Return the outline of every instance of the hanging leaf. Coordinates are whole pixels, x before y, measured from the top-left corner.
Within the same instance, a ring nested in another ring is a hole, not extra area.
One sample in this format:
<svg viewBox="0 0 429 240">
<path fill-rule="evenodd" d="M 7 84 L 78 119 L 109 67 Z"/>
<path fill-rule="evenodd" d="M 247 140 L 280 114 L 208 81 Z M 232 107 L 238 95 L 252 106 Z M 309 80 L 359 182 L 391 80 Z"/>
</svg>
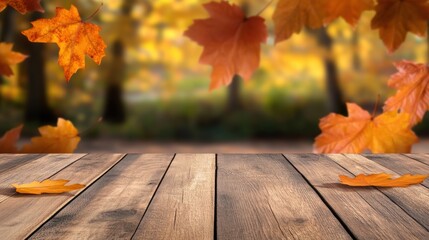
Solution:
<svg viewBox="0 0 429 240">
<path fill-rule="evenodd" d="M 392 175 L 384 173 L 378 174 L 372 174 L 368 175 L 360 174 L 353 178 L 341 175 L 339 177 L 342 184 L 350 186 L 359 187 L 373 186 L 380 187 L 406 187 L 410 185 L 419 184 L 423 182 L 429 175 L 413 175 L 407 174 L 395 179 L 392 178 Z"/>
<path fill-rule="evenodd" d="M 82 20 L 76 7 L 72 5 L 70 11 L 63 8 L 57 8 L 55 17 L 51 19 L 42 19 L 32 22 L 33 28 L 22 32 L 32 42 L 48 43 L 47 42 L 57 43 L 60 49 L 59 56 L 59 65 L 63 67 L 65 74 L 65 78 L 69 81 L 73 74 L 77 72 L 77 70 L 85 67 L 85 55 L 87 55 L 91 58 L 98 64 L 100 64 L 102 59 L 105 55 L 105 50 L 106 46 L 99 34 L 101 28 L 91 23 L 88 23 Z"/>
<path fill-rule="evenodd" d="M 21 125 L 17 127 L 10 130 L 3 135 L 3 136 L 0 140 L 0 153 L 16 153 L 19 151 L 18 150 L 16 146 L 18 141 L 20 137 L 21 132 L 23 127 L 23 125 Z"/>
<path fill-rule="evenodd" d="M 210 89 L 215 89 L 221 86 L 230 84 L 235 74 L 242 76 L 246 80 L 250 79 L 254 72 L 259 67 L 260 59 L 261 43 L 265 42 L 267 38 L 267 30 L 263 18 L 258 16 L 246 17 L 243 12 L 237 5 L 231 4 L 225 1 L 220 2 L 211 2 L 203 5 L 210 16 L 208 19 L 196 20 L 192 26 L 184 34 L 205 48 L 199 61 L 203 64 L 211 65 L 213 68 Z"/>
<path fill-rule="evenodd" d="M 361 153 L 368 149 L 373 153 L 409 153 L 413 144 L 417 142 L 418 138 L 412 130 L 409 122 L 410 118 L 408 114 L 404 113 L 399 113 L 395 111 L 386 112 L 373 119 L 371 115 L 357 105 L 352 103 L 347 104 L 349 116 L 347 117 L 337 114 L 332 113 L 320 120 L 320 128 L 323 132 L 316 138 L 315 147 L 316 153 Z"/>
<path fill-rule="evenodd" d="M 410 32 L 422 37 L 425 36 L 427 28 L 427 22 L 429 19 L 429 1 L 425 0 L 378 0 L 375 10 L 376 10 L 376 14 L 372 21 L 372 29 L 379 29 L 381 38 L 390 52 L 397 50 L 401 44 L 405 41 L 407 33 Z"/>
<path fill-rule="evenodd" d="M 57 123 L 57 127 L 49 126 L 45 126 L 38 129 L 41 135 L 40 137 L 35 137 L 31 139 L 31 143 L 24 146 L 22 152 L 27 153 L 73 153 L 77 147 L 80 140 L 78 131 L 71 122 L 63 119 L 59 118 Z"/>
<path fill-rule="evenodd" d="M 0 0 L 0 12 L 4 10 L 8 5 L 12 7 L 20 13 L 22 14 L 26 14 L 26 13 L 35 11 L 44 12 L 44 10 L 41 6 L 40 4 L 40 0 Z"/>
<path fill-rule="evenodd" d="M 34 194 L 38 195 L 44 193 L 62 193 L 80 189 L 85 187 L 85 185 L 80 184 L 76 184 L 65 186 L 69 181 L 70 180 L 49 180 L 49 179 L 41 182 L 37 182 L 37 181 L 31 183 L 23 184 L 12 184 L 12 186 L 16 188 L 16 192 L 23 194 Z"/>
<path fill-rule="evenodd" d="M 28 57 L 24 55 L 23 54 L 12 51 L 13 45 L 14 44 L 4 43 L 0 43 L 0 75 L 4 75 L 8 77 L 13 75 L 13 70 L 12 72 L 11 66 L 19 63 L 23 61 Z"/>
<path fill-rule="evenodd" d="M 304 27 L 315 29 L 319 28 L 323 26 L 323 22 L 324 16 L 323 12 L 324 0 L 280 0 L 276 8 L 274 13 L 273 18 L 275 25 L 275 31 L 276 43 L 289 39 L 294 33 L 300 33 Z"/>
<path fill-rule="evenodd" d="M 386 101 L 384 109 L 386 111 L 395 111 L 399 110 L 410 115 L 412 127 L 422 120 L 425 114 L 429 109 L 429 66 L 424 64 L 417 64 L 406 61 L 402 61 L 395 64 L 395 65 L 399 72 L 392 76 L 388 83 L 389 87 L 398 89 L 397 93 Z"/>
</svg>

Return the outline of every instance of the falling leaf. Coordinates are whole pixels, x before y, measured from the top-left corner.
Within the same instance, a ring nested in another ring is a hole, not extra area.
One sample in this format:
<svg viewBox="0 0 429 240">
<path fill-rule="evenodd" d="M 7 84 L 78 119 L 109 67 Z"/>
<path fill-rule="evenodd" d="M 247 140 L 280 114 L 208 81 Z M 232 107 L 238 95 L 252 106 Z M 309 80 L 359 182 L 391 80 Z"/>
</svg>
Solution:
<svg viewBox="0 0 429 240">
<path fill-rule="evenodd" d="M 40 137 L 35 137 L 31 139 L 31 143 L 24 146 L 22 151 L 25 153 L 73 153 L 77 147 L 80 140 L 78 131 L 71 122 L 63 119 L 59 118 L 57 123 L 57 127 L 49 126 L 45 126 L 38 129 L 41 135 Z"/>
<path fill-rule="evenodd" d="M 37 182 L 37 181 L 31 183 L 23 184 L 12 184 L 12 186 L 16 188 L 16 192 L 24 194 L 32 194 L 53 193 L 62 193 L 80 189 L 85 187 L 85 185 L 80 184 L 76 184 L 65 186 L 69 181 L 70 180 L 49 180 L 49 179 L 41 182 Z"/>
<path fill-rule="evenodd" d="M 410 185 L 419 184 L 423 182 L 429 175 L 413 175 L 407 174 L 395 179 L 392 179 L 392 175 L 384 173 L 378 174 L 372 174 L 368 175 L 360 174 L 354 178 L 350 178 L 346 176 L 340 175 L 339 177 L 342 184 L 350 186 L 363 187 L 367 186 L 386 187 L 406 187 Z"/>
<path fill-rule="evenodd" d="M 411 151 L 411 146 L 419 140 L 409 125 L 410 118 L 408 114 L 395 111 L 386 112 L 373 119 L 369 113 L 353 103 L 347 104 L 349 116 L 347 117 L 337 114 L 331 113 L 326 117 L 321 119 L 320 124 L 320 128 L 323 132 L 316 138 L 315 147 L 316 153 L 361 153 L 368 149 L 374 153 L 407 153 Z"/>
<path fill-rule="evenodd" d="M 247 80 L 250 79 L 254 72 L 258 68 L 260 61 L 261 44 L 265 42 L 267 38 L 267 29 L 264 22 L 264 19 L 258 16 L 246 17 L 241 9 L 236 5 L 224 1 L 220 2 L 211 2 L 203 5 L 211 17 L 204 19 L 196 20 L 192 26 L 184 34 L 205 48 L 199 62 L 213 66 L 212 78 L 210 89 L 214 89 L 224 85 L 228 85 L 236 74 Z"/>
<path fill-rule="evenodd" d="M 17 153 L 18 151 L 17 147 L 16 147 L 18 139 L 19 140 L 23 125 L 21 125 L 17 127 L 12 129 L 5 133 L 1 139 L 0 140 L 0 153 Z"/>
<path fill-rule="evenodd" d="M 323 8 L 324 0 L 280 0 L 276 8 L 274 13 L 273 18 L 275 25 L 275 29 L 276 43 L 280 42 L 289 38 L 295 33 L 300 33 L 303 27 L 308 27 L 314 29 L 319 28 L 323 26 L 323 21 L 324 15 L 322 10 Z"/>
<path fill-rule="evenodd" d="M 12 7 L 20 13 L 22 14 L 26 14 L 26 13 L 35 11 L 44 12 L 44 11 L 40 4 L 40 0 L 0 0 L 0 12 L 4 10 L 7 6 L 8 5 Z"/>
<path fill-rule="evenodd" d="M 395 63 L 396 68 L 398 69 L 398 73 L 394 74 L 391 78 L 388 83 L 390 87 L 398 89 L 397 93 L 386 101 L 384 109 L 386 111 L 395 111 L 399 110 L 402 112 L 408 113 L 411 117 L 411 125 L 413 126 L 422 120 L 424 115 L 429 109 L 429 66 L 424 64 L 417 64 L 406 61 Z"/>
<path fill-rule="evenodd" d="M 0 43 L 0 75 L 11 76 L 13 75 L 13 72 L 10 66 L 13 65 L 17 64 L 23 61 L 28 57 L 24 55 L 13 51 L 12 52 L 13 44 L 5 43 Z"/>
<path fill-rule="evenodd" d="M 429 20 L 429 1 L 425 0 L 377 0 L 378 3 L 375 8 L 376 14 L 372 21 L 372 29 L 380 29 L 380 36 L 383 41 L 390 52 L 394 51 L 405 41 L 407 33 L 410 32 L 422 37 L 425 36 L 427 28 L 427 20 Z"/>
<path fill-rule="evenodd" d="M 341 17 L 351 25 L 355 27 L 364 11 L 374 9 L 374 0 L 329 0 L 324 2 L 324 14 L 325 12 L 324 20 L 325 24 L 329 24 L 334 20 Z"/>
<path fill-rule="evenodd" d="M 85 67 L 85 55 L 87 55 L 93 59 L 97 64 L 100 64 L 102 59 L 105 55 L 105 50 L 106 46 L 99 34 L 101 28 L 96 25 L 82 21 L 78 11 L 76 7 L 72 5 L 70 11 L 63 8 L 57 8 L 55 17 L 51 19 L 42 19 L 32 22 L 33 28 L 22 32 L 32 42 L 50 42 L 57 43 L 60 49 L 59 56 L 59 65 L 63 67 L 67 81 L 69 81 L 73 74 L 77 72 L 78 69 Z"/>
</svg>

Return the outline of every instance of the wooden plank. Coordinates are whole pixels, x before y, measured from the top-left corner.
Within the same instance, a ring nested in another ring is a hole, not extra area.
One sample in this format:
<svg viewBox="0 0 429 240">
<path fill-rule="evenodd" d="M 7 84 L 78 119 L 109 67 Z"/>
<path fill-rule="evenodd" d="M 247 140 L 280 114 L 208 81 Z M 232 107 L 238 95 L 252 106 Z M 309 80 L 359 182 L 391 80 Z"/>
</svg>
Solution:
<svg viewBox="0 0 429 240">
<path fill-rule="evenodd" d="M 23 183 L 35 181 L 41 181 L 50 177 L 58 172 L 72 163 L 86 155 L 84 154 L 52 154 L 50 155 L 46 155 L 40 158 L 36 159 L 21 166 L 16 167 L 8 171 L 4 172 L 0 174 L 0 203 L 4 201 L 8 198 L 15 194 L 15 190 L 11 188 L 11 184 L 16 183 Z"/>
<path fill-rule="evenodd" d="M 352 188 L 338 184 L 338 175 L 345 175 L 352 176 L 349 172 L 327 157 L 322 155 L 306 154 L 297 155 L 287 154 L 286 157 L 305 177 L 317 190 L 319 193 L 348 227 L 355 237 L 359 239 L 429 239 L 429 233 L 426 229 L 412 218 L 402 209 L 382 193 L 375 188 Z"/>
<path fill-rule="evenodd" d="M 92 238 L 105 239 L 130 239 L 134 233 L 156 189 L 168 167 L 174 155 L 172 154 L 149 154 L 147 155 L 128 155 L 88 189 L 75 199 L 39 229 L 30 239 L 57 239 L 59 235 L 63 239 L 71 239 L 77 236 L 81 239 L 88 239 Z"/>
<path fill-rule="evenodd" d="M 414 186 L 410 186 L 406 188 L 377 188 L 383 193 L 404 210 L 411 216 L 428 230 L 429 230 L 429 189 L 421 185 L 416 185 Z M 360 173 L 366 174 L 387 173 L 398 177 L 398 173 L 380 165 L 360 155 L 346 155 L 348 156 L 338 155 L 328 155 L 331 159 L 355 175 L 362 174 Z"/>
<path fill-rule="evenodd" d="M 429 155 L 427 154 L 403 154 L 406 156 L 413 159 L 423 163 L 427 165 L 429 165 Z"/>
<path fill-rule="evenodd" d="M 32 196 L 34 195 L 14 195 L 0 203 L 0 232 L 3 239 L 22 239 L 27 237 L 64 206 L 84 189 L 64 194 Z M 115 164 L 122 159 L 123 154 L 89 154 L 70 165 L 53 176 L 52 179 L 67 179 L 74 183 L 80 183 L 88 186 L 92 183 L 107 171 Z"/>
<path fill-rule="evenodd" d="M 215 154 L 177 154 L 158 189 L 147 210 L 138 229 L 132 239 L 173 239 L 177 240 L 184 239 L 213 239 L 214 233 L 215 171 Z"/>
<path fill-rule="evenodd" d="M 41 157 L 44 155 L 40 154 L 0 154 L 0 174 L 1 174 L 14 168 L 20 166 L 24 165 L 24 164 Z"/>
<path fill-rule="evenodd" d="M 332 213 L 306 181 L 281 154 L 273 155 L 218 155 L 217 210 L 217 233 L 218 239 L 302 239 L 310 237 L 316 239 L 351 239 L 351 237 Z"/>
<path fill-rule="evenodd" d="M 406 174 L 421 174 L 425 175 L 429 174 L 429 166 L 423 163 L 416 160 L 403 155 L 395 154 L 380 154 L 376 155 L 366 154 L 363 156 L 401 175 Z M 427 178 L 422 184 L 429 188 L 429 181 Z"/>
</svg>

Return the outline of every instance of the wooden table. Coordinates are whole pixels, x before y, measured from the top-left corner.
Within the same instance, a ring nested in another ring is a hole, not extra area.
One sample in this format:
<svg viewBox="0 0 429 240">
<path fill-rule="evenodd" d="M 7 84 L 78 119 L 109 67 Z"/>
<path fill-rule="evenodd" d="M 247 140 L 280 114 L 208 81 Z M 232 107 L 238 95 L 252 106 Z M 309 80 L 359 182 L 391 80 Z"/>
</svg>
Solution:
<svg viewBox="0 0 429 240">
<path fill-rule="evenodd" d="M 429 239 L 429 181 L 406 188 L 354 188 L 338 185 L 338 175 L 356 175 L 360 173 L 429 174 L 429 155 L 315 155 L 311 154 L 291 155 L 272 154 L 254 155 L 187 154 L 75 154 L 71 155 L 0 155 L 0 239 L 102 239 L 321 239 Z M 52 195 L 18 195 L 9 184 L 48 179 L 67 179 L 74 183 L 87 184 L 85 189 L 64 194 Z"/>
</svg>

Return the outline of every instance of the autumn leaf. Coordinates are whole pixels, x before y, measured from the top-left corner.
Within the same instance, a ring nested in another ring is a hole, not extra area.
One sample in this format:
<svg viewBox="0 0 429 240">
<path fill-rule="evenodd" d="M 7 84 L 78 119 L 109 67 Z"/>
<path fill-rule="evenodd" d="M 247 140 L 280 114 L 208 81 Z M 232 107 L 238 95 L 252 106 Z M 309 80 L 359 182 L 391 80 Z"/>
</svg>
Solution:
<svg viewBox="0 0 429 240">
<path fill-rule="evenodd" d="M 41 136 L 32 138 L 31 143 L 24 146 L 22 152 L 25 153 L 73 153 L 77 147 L 80 140 L 78 131 L 71 122 L 63 119 L 59 118 L 57 123 L 57 127 L 49 126 L 44 126 L 39 129 Z"/>
<path fill-rule="evenodd" d="M 16 147 L 18 139 L 19 140 L 23 125 L 21 125 L 17 127 L 12 129 L 5 133 L 1 139 L 0 140 L 0 153 L 17 153 L 18 151 L 17 147 Z"/>
<path fill-rule="evenodd" d="M 267 29 L 264 22 L 264 19 L 258 16 L 246 17 L 241 9 L 236 5 L 224 1 L 220 2 L 211 2 L 204 5 L 205 9 L 209 13 L 210 17 L 205 19 L 196 20 L 184 34 L 205 48 L 200 59 L 201 63 L 213 66 L 210 89 L 214 89 L 224 85 L 228 85 L 236 74 L 247 80 L 250 79 L 254 72 L 259 67 L 260 59 L 261 43 L 265 42 L 267 38 Z"/>
<path fill-rule="evenodd" d="M 273 18 L 275 25 L 275 29 L 276 43 L 280 42 L 289 38 L 295 33 L 300 33 L 303 27 L 315 29 L 319 28 L 323 26 L 324 13 L 323 12 L 324 0 L 280 0 L 276 8 L 274 13 Z"/>
<path fill-rule="evenodd" d="M 339 177 L 342 184 L 350 186 L 361 187 L 369 186 L 384 187 L 406 187 L 410 185 L 419 184 L 423 182 L 429 175 L 413 175 L 407 174 L 395 179 L 392 179 L 392 175 L 384 173 L 378 174 L 372 174 L 368 175 L 360 174 L 353 178 L 341 175 Z"/>
<path fill-rule="evenodd" d="M 411 120 L 412 127 L 422 120 L 425 114 L 429 109 L 429 66 L 424 64 L 417 64 L 406 61 L 402 61 L 395 64 L 396 68 L 398 69 L 398 73 L 394 74 L 388 82 L 389 87 L 398 89 L 397 93 L 386 101 L 384 109 L 386 111 L 395 111 L 399 110 L 402 112 L 408 113 L 411 117 L 410 122 Z"/>
<path fill-rule="evenodd" d="M 24 194 L 32 194 L 53 193 L 62 193 L 80 189 L 85 187 L 85 185 L 80 184 L 76 184 L 65 186 L 69 181 L 70 180 L 49 180 L 49 179 L 41 182 L 37 182 L 37 181 L 31 183 L 23 184 L 12 184 L 12 186 L 16 188 L 16 192 Z"/>
<path fill-rule="evenodd" d="M 12 51 L 13 45 L 14 44 L 4 43 L 0 43 L 0 75 L 11 76 L 13 75 L 13 72 L 10 66 L 13 65 L 17 64 L 25 60 L 28 56 Z"/>
<path fill-rule="evenodd" d="M 329 24 L 334 20 L 341 17 L 351 25 L 355 27 L 359 20 L 361 15 L 364 11 L 374 9 L 374 0 L 329 0 L 324 2 L 324 20 L 325 24 Z"/>
<path fill-rule="evenodd" d="M 59 56 L 59 65 L 63 67 L 67 81 L 69 81 L 73 74 L 77 72 L 77 70 L 85 67 L 85 55 L 87 55 L 93 59 L 97 64 L 100 64 L 102 59 L 105 55 L 105 50 L 106 46 L 99 34 L 100 29 L 97 25 L 83 21 L 82 20 L 76 7 L 72 5 L 70 11 L 63 8 L 57 8 L 55 17 L 51 19 L 42 19 L 32 22 L 33 28 L 22 32 L 32 42 L 42 42 L 40 43 L 50 42 L 57 43 L 60 49 Z"/>
<path fill-rule="evenodd" d="M 4 10 L 7 6 L 8 5 L 12 7 L 20 13 L 22 14 L 26 14 L 26 13 L 35 11 L 44 12 L 44 9 L 42 8 L 40 4 L 40 0 L 0 0 L 0 12 Z"/>
<path fill-rule="evenodd" d="M 347 117 L 337 114 L 330 113 L 327 117 L 321 119 L 319 127 L 323 132 L 316 138 L 315 147 L 315 152 L 320 153 L 361 153 L 368 149 L 373 153 L 407 153 L 411 151 L 411 146 L 419 140 L 411 128 L 409 122 L 410 118 L 408 114 L 395 111 L 386 112 L 373 119 L 369 113 L 353 103 L 347 104 L 349 116 Z"/>
<path fill-rule="evenodd" d="M 377 0 L 378 3 L 375 8 L 376 14 L 372 21 L 372 29 L 379 29 L 381 38 L 390 52 L 394 51 L 405 41 L 407 33 L 410 32 L 422 37 L 425 36 L 427 28 L 427 20 L 429 20 L 429 1 L 425 0 Z"/>
</svg>

